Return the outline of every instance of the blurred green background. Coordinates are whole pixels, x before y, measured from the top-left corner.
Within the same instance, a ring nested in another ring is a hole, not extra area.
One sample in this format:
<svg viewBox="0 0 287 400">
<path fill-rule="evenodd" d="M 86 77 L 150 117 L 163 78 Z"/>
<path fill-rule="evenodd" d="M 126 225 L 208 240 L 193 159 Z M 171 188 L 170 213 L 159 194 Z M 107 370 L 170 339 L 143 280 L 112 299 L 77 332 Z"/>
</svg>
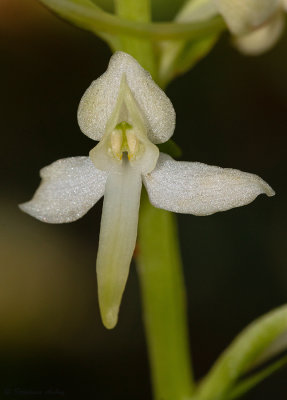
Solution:
<svg viewBox="0 0 287 400">
<path fill-rule="evenodd" d="M 105 71 L 110 55 L 108 47 L 97 38 L 56 18 L 35 0 L 0 0 L 1 154 L 0 237 L 0 398 L 37 398 L 33 391 L 38 390 L 41 399 L 46 389 L 59 387 L 61 393 L 52 397 L 96 399 L 151 399 L 151 392 L 137 277 L 133 264 L 124 297 L 118 325 L 114 331 L 105 330 L 100 321 L 97 301 L 95 267 L 101 208 L 101 201 L 80 221 L 65 225 L 44 224 L 20 212 L 16 205 L 29 199 L 39 184 L 38 169 L 60 158 L 87 154 L 95 143 L 81 133 L 76 120 L 77 107 L 82 94 L 92 81 Z M 184 150 L 183 159 L 236 168 L 258 174 L 278 192 L 274 198 L 260 197 L 251 205 L 208 217 L 178 215 L 179 229 L 187 289 L 191 346 L 196 378 L 202 377 L 216 358 L 239 331 L 256 317 L 287 301 L 287 231 L 286 153 L 287 133 L 287 34 L 271 52 L 258 58 L 242 57 L 231 46 L 226 34 L 211 53 L 191 71 L 169 85 L 167 92 L 177 112 L 177 127 L 173 138 Z M 249 394 L 244 399 L 287 399 L 287 371 L 282 370 Z M 172 13 L 176 8 L 170 9 L 161 2 L 162 7 Z M 27 393 L 16 393 L 17 388 Z"/>
</svg>

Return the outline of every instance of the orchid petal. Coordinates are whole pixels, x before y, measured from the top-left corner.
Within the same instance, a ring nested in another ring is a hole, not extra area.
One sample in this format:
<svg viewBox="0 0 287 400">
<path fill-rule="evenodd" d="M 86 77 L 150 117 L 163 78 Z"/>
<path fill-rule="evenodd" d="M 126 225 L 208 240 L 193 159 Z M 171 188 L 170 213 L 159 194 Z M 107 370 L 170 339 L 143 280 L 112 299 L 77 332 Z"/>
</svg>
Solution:
<svg viewBox="0 0 287 400">
<path fill-rule="evenodd" d="M 84 94 L 81 100 L 78 111 L 78 122 L 83 133 L 95 140 L 101 140 L 105 132 L 107 123 L 116 107 L 118 97 L 121 95 L 121 83 L 123 75 L 125 74 L 128 85 L 142 113 L 147 132 L 148 138 L 154 143 L 161 143 L 166 141 L 172 136 L 175 126 L 175 113 L 171 102 L 165 94 L 155 83 L 148 72 L 143 69 L 133 57 L 123 52 L 116 52 L 111 58 L 107 71 L 99 78 L 93 82 Z"/>
<path fill-rule="evenodd" d="M 128 161 L 124 160 L 125 162 L 119 167 L 117 172 L 113 172 L 109 174 L 106 185 L 103 208 L 100 235 L 99 246 L 97 258 L 97 268 L 98 292 L 100 308 L 103 323 L 108 329 L 112 329 L 116 325 L 122 296 L 128 276 L 130 264 L 135 246 L 137 233 L 138 215 L 139 209 L 141 188 L 142 184 L 141 175 L 138 171 L 130 166 Z"/>
<path fill-rule="evenodd" d="M 217 167 L 195 162 L 179 162 L 174 160 L 169 156 L 161 152 L 159 158 L 156 168 L 151 173 L 144 176 L 143 178 L 151 203 L 156 207 L 180 213 L 190 213 L 196 215 L 208 215 L 218 212 L 245 205 L 253 201 L 259 194 L 264 193 L 271 197 L 275 193 L 270 186 L 258 176 L 237 170 Z"/>
<path fill-rule="evenodd" d="M 20 205 L 21 210 L 44 222 L 53 223 L 62 223 L 75 221 L 83 216 L 104 194 L 104 189 L 107 177 L 107 173 L 96 169 L 91 160 L 87 157 L 72 157 L 59 160 L 40 170 L 40 174 L 42 181 L 34 196 L 31 201 Z"/>
<path fill-rule="evenodd" d="M 235 34 L 241 34 L 245 33 L 254 28 L 259 26 L 264 23 L 279 9 L 281 0 L 214 0 L 218 8 L 219 12 L 225 20 L 231 32 Z"/>
<path fill-rule="evenodd" d="M 266 24 L 250 33 L 240 36 L 234 37 L 234 43 L 238 50 L 247 55 L 258 55 L 270 49 L 276 43 L 283 31 L 285 24 L 285 18 L 283 12 L 277 12 L 273 18 L 269 20 Z"/>
</svg>

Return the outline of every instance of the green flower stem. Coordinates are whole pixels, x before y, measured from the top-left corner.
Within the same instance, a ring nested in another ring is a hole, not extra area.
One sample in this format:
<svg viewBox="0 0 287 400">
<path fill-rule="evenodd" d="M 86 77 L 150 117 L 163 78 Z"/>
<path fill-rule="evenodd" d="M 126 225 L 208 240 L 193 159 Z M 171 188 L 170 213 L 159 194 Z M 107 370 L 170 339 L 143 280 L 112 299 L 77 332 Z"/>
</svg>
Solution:
<svg viewBox="0 0 287 400">
<path fill-rule="evenodd" d="M 137 261 L 142 295 L 143 313 L 150 359 L 154 394 L 155 400 L 181 400 L 190 398 L 194 387 L 190 362 L 190 354 L 188 342 L 185 296 L 185 292 L 176 226 L 174 215 L 166 211 L 155 208 L 150 204 L 146 193 L 144 193 L 141 204 L 139 224 L 138 241 L 139 247 Z"/>
<path fill-rule="evenodd" d="M 120 49 L 128 53 L 138 60 L 143 67 L 150 72 L 154 79 L 156 79 L 156 69 L 154 53 L 153 46 L 149 39 L 141 38 L 134 37 L 134 35 L 124 35 L 120 35 Z M 151 15 L 150 0 L 115 0 L 115 10 L 117 15 L 122 18 L 128 20 L 136 22 L 149 22 L 151 19 Z"/>
<path fill-rule="evenodd" d="M 143 313 L 150 361 L 154 395 L 155 400 L 185 400 L 191 397 L 194 387 L 189 356 L 188 336 L 185 301 L 185 294 L 181 263 L 179 252 L 177 232 L 173 214 L 152 207 L 146 194 L 143 194 L 141 204 L 138 235 L 139 255 L 137 260 L 142 297 Z M 130 53 L 155 77 L 157 72 L 154 57 L 154 50 L 150 41 L 125 36 L 120 38 L 122 46 L 120 49 Z M 116 11 L 120 17 L 134 21 L 149 21 L 151 17 L 149 0 L 116 0 Z"/>
<path fill-rule="evenodd" d="M 190 397 L 193 390 L 193 383 L 189 355 L 187 324 L 185 309 L 185 293 L 178 244 L 176 225 L 172 214 L 152 207 L 145 193 L 142 197 L 139 225 L 138 241 L 139 245 L 139 255 L 137 260 L 142 297 L 143 313 L 150 361 L 154 395 L 155 400 L 182 400 Z M 155 78 L 157 74 L 153 47 L 150 41 L 124 36 L 121 40 L 121 49 L 133 55 Z M 151 17 L 149 0 L 116 0 L 116 11 L 121 17 L 135 21 L 149 21 Z"/>
</svg>

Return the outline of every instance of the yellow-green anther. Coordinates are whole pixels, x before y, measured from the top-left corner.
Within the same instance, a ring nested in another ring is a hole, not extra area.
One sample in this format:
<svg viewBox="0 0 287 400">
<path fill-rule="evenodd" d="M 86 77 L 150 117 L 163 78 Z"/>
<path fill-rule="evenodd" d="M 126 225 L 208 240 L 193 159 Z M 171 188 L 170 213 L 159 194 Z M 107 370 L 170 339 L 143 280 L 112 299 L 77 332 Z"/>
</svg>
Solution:
<svg viewBox="0 0 287 400">
<path fill-rule="evenodd" d="M 128 156 L 129 160 L 130 160 L 134 159 L 138 151 L 139 147 L 139 142 L 136 136 L 132 131 L 128 131 L 126 134 L 127 141 L 128 145 Z"/>
<path fill-rule="evenodd" d="M 122 158 L 122 150 L 123 140 L 123 136 L 122 132 L 118 130 L 114 130 L 111 135 L 111 151 L 112 155 L 116 157 L 119 160 L 123 159 Z"/>
<path fill-rule="evenodd" d="M 136 154 L 139 148 L 139 142 L 135 134 L 132 129 L 133 129 L 132 125 L 125 121 L 120 122 L 122 123 L 117 124 L 114 130 L 111 135 L 111 154 L 121 161 L 123 152 L 128 152 L 128 159 L 131 160 L 135 159 Z"/>
</svg>

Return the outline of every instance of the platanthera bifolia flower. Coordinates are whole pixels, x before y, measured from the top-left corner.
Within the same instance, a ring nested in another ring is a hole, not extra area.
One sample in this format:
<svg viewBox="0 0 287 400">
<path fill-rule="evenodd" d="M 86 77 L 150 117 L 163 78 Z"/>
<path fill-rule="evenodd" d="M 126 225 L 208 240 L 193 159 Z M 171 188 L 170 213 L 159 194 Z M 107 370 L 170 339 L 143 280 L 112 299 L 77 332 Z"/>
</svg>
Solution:
<svg viewBox="0 0 287 400">
<path fill-rule="evenodd" d="M 97 273 L 99 301 L 103 323 L 108 328 L 113 328 L 117 322 L 119 307 L 128 276 L 130 264 L 136 241 L 141 189 L 143 182 L 147 190 L 150 201 L 156 207 L 180 213 L 190 213 L 196 215 L 208 215 L 250 203 L 262 192 L 271 197 L 274 193 L 269 185 L 258 176 L 232 169 L 225 169 L 196 162 L 179 162 L 172 159 L 169 155 L 160 153 L 156 144 L 167 141 L 172 135 L 175 127 L 175 114 L 172 104 L 165 94 L 154 82 L 149 74 L 129 54 L 118 52 L 112 56 L 107 71 L 88 88 L 79 104 L 78 115 L 79 125 L 84 134 L 99 142 L 91 151 L 88 157 L 73 157 L 59 160 L 40 171 L 42 182 L 32 200 L 20 206 L 22 210 L 44 222 L 55 223 L 71 222 L 80 218 L 104 195 L 104 199 L 96 269 Z"/>
<path fill-rule="evenodd" d="M 219 12 L 225 20 L 230 30 L 234 36 L 234 44 L 241 52 L 250 55 L 258 55 L 270 49 L 276 43 L 284 29 L 285 21 L 285 17 L 284 13 L 287 9 L 287 0 L 213 0 L 217 6 Z"/>
</svg>

